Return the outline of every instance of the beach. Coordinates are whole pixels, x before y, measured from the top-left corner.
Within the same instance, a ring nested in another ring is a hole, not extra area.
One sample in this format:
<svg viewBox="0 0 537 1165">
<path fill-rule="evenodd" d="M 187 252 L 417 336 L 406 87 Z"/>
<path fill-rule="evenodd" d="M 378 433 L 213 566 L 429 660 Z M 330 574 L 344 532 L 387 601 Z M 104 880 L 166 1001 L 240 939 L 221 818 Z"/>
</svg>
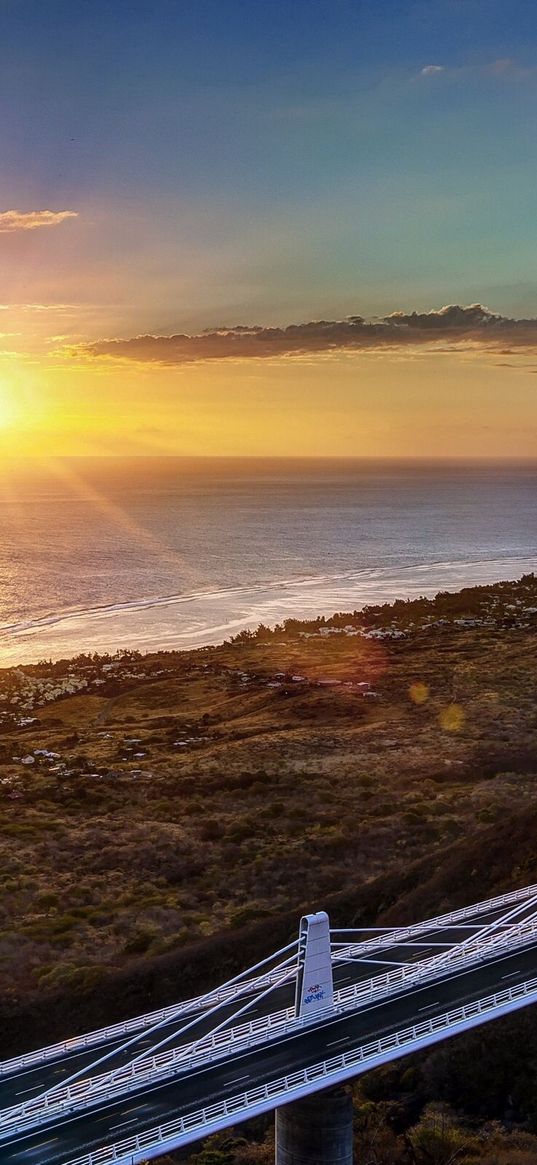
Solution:
<svg viewBox="0 0 537 1165">
<path fill-rule="evenodd" d="M 0 481 L 0 660 L 5 666 L 46 658 L 65 658 L 83 651 L 108 652 L 132 647 L 143 651 L 201 646 L 220 642 L 247 627 L 358 609 L 365 605 L 519 577 L 537 567 L 537 466 L 529 464 L 444 464 L 331 461 L 148 459 L 73 459 L 3 471 Z"/>
</svg>

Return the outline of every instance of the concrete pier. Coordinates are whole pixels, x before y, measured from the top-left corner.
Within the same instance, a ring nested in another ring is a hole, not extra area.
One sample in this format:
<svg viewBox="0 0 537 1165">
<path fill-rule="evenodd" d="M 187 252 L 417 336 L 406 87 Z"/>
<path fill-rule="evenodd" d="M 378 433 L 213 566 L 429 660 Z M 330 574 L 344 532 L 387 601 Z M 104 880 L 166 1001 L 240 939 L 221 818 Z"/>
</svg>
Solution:
<svg viewBox="0 0 537 1165">
<path fill-rule="evenodd" d="M 277 1109 L 275 1119 L 275 1165 L 353 1165 L 353 1109 L 350 1089 L 341 1086 L 322 1091 Z"/>
</svg>

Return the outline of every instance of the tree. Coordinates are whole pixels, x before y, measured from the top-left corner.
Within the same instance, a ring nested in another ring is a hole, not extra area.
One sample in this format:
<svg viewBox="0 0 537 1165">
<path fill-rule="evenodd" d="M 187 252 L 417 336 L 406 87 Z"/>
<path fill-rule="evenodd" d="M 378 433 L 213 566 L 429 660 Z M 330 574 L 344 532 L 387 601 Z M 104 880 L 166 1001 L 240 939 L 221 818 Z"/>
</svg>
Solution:
<svg viewBox="0 0 537 1165">
<path fill-rule="evenodd" d="M 409 1158 L 413 1165 L 452 1165 L 456 1162 L 461 1162 L 475 1145 L 475 1141 L 460 1125 L 450 1110 L 445 1105 L 431 1104 L 426 1107 L 418 1123 L 405 1136 Z"/>
</svg>

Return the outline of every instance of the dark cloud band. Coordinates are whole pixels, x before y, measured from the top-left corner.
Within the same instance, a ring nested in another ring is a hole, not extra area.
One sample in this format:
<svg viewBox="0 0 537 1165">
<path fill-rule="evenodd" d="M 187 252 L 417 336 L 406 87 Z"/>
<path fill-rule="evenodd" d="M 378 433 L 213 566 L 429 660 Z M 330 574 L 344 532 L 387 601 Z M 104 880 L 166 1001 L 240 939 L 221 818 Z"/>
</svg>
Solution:
<svg viewBox="0 0 537 1165">
<path fill-rule="evenodd" d="M 195 335 L 143 335 L 128 339 L 102 340 L 86 346 L 83 351 L 88 355 L 131 359 L 135 361 L 179 365 L 196 361 L 279 357 L 343 351 L 371 350 L 377 348 L 433 344 L 440 341 L 445 345 L 475 344 L 496 349 L 518 348 L 537 349 L 537 319 L 515 320 L 495 314 L 479 304 L 464 307 L 454 305 L 424 313 L 396 312 L 380 319 L 368 320 L 361 316 L 352 316 L 340 321 L 316 321 L 279 328 L 240 325 L 218 328 Z"/>
</svg>

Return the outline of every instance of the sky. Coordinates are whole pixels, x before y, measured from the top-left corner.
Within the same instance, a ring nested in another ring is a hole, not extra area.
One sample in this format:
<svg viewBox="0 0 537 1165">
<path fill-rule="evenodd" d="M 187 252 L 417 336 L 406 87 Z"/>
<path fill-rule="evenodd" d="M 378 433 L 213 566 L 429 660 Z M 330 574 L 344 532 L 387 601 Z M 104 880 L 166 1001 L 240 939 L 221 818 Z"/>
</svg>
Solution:
<svg viewBox="0 0 537 1165">
<path fill-rule="evenodd" d="M 0 450 L 4 455 L 133 454 L 528 457 L 537 455 L 537 8 L 531 0 L 253 0 L 0 0 Z M 451 304 L 484 306 L 484 313 L 441 313 Z"/>
</svg>

